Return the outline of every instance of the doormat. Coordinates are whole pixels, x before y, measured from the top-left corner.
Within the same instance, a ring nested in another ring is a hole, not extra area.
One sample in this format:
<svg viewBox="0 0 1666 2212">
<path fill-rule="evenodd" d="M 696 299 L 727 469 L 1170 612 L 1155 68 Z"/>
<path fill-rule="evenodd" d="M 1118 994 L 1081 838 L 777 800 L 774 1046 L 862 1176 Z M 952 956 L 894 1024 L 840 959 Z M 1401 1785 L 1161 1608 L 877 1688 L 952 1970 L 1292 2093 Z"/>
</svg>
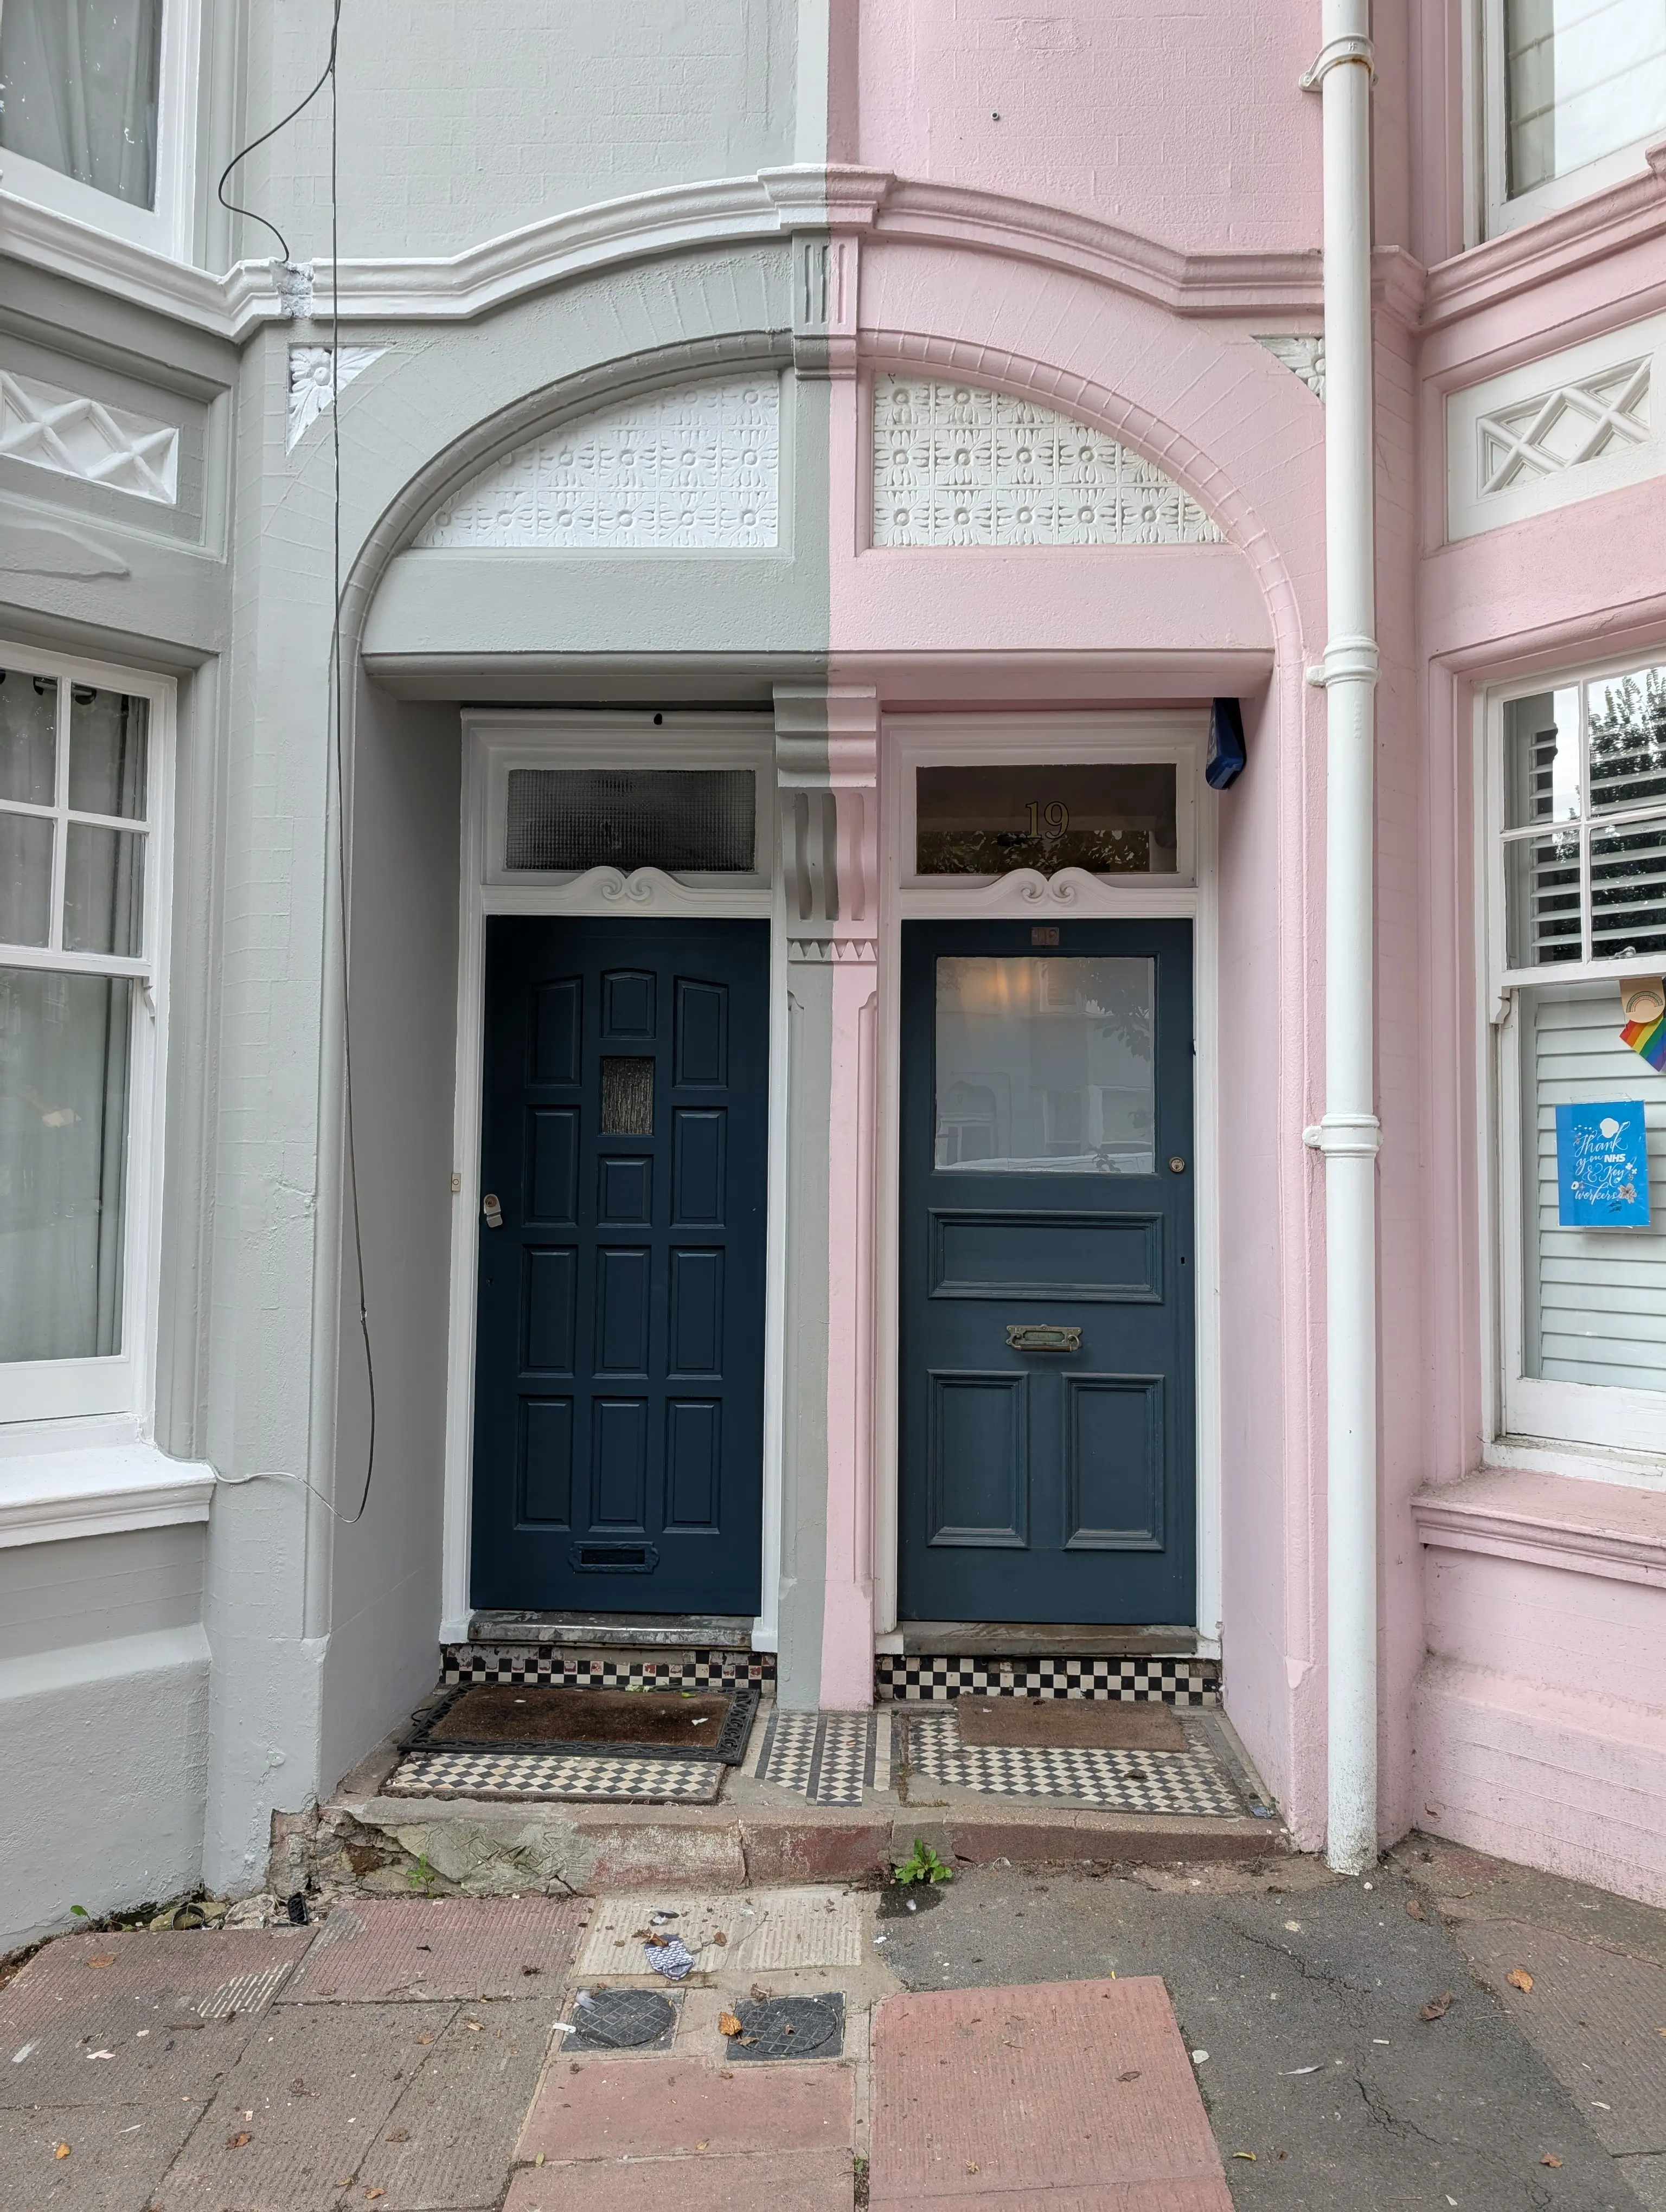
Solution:
<svg viewBox="0 0 1666 2212">
<path fill-rule="evenodd" d="M 1188 1747 L 1188 1739 L 1176 1710 L 1166 1704 L 1130 1701 L 962 1696 L 954 1705 L 962 1740 L 967 1746 L 1181 1752 Z"/>
<path fill-rule="evenodd" d="M 756 1770 L 757 1779 L 794 1790 L 810 1802 L 826 1806 L 860 1807 L 866 1790 L 876 1787 L 877 1716 L 873 1712 L 775 1712 L 768 1719 Z M 882 1789 L 889 1787 L 888 1775 L 877 1784 Z"/>
<path fill-rule="evenodd" d="M 756 1683 L 742 1682 L 708 1694 L 527 1684 L 465 1684 L 449 1692 L 429 1711 L 400 1746 L 401 1751 L 502 1752 L 514 1749 L 584 1756 L 708 1761 L 737 1765 L 744 1758 L 760 1693 Z"/>
<path fill-rule="evenodd" d="M 725 1769 L 714 1760 L 519 1750 L 501 1746 L 489 1750 L 419 1750 L 405 1754 L 380 1788 L 382 1796 L 513 1802 L 716 1802 Z"/>
<path fill-rule="evenodd" d="M 939 1784 L 1013 1797 L 1073 1798 L 1099 1809 L 1143 1814 L 1231 1818 L 1245 1816 L 1247 1807 L 1219 1761 L 1200 1744 L 1181 1751 L 1135 1751 L 1055 1747 L 1027 1747 L 965 1744 L 953 1709 L 944 1711 L 912 1711 L 905 1722 L 909 1762 L 917 1772 Z"/>
</svg>

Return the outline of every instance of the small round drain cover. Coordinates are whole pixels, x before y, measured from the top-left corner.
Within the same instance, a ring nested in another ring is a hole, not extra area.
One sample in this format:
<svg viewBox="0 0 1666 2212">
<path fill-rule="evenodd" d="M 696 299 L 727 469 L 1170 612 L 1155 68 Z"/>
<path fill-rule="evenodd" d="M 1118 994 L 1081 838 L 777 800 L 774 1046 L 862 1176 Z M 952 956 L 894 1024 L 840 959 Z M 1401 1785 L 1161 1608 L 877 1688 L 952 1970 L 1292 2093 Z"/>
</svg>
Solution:
<svg viewBox="0 0 1666 2212">
<path fill-rule="evenodd" d="M 675 2019 L 675 2008 L 670 1999 L 654 1991 L 611 1989 L 594 1992 L 581 1991 L 574 2002 L 574 2021 L 577 2033 L 569 2039 L 569 2046 L 609 2049 L 632 2049 L 652 2045 L 670 2032 Z"/>
<path fill-rule="evenodd" d="M 842 1993 L 824 1996 L 795 1996 L 742 2003 L 738 2009 L 742 2034 L 729 2042 L 729 2056 L 744 2061 L 840 2056 L 842 2043 L 843 2003 Z"/>
</svg>

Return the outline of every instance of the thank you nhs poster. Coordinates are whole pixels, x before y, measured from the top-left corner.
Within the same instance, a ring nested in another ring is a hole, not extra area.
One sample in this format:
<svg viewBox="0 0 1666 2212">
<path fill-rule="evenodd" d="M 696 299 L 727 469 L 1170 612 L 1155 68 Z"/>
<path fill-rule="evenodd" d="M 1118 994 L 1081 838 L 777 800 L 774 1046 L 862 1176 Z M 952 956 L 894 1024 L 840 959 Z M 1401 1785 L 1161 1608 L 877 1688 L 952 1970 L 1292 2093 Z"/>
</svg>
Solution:
<svg viewBox="0 0 1666 2212">
<path fill-rule="evenodd" d="M 1650 1226 L 1651 1214 L 1644 1104 L 1639 1100 L 1556 1106 L 1555 1112 L 1560 1226 L 1628 1228 Z"/>
</svg>

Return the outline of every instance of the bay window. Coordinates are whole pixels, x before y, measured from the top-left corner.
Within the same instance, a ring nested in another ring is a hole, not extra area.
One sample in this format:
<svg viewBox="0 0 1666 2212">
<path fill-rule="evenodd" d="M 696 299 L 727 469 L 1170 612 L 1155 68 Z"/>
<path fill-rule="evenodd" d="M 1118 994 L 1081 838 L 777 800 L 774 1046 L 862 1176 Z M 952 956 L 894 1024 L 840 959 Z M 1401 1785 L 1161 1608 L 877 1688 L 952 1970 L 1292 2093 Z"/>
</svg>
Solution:
<svg viewBox="0 0 1666 2212">
<path fill-rule="evenodd" d="M 154 1137 L 160 1046 L 167 689 L 41 658 L 5 653 L 0 674 L 0 1419 L 143 1413 L 146 1410 L 155 1172 Z"/>
<path fill-rule="evenodd" d="M 1495 1058 L 1503 1432 L 1633 1451 L 1666 1452 L 1666 1076 L 1626 1041 L 1622 986 L 1666 975 L 1666 665 L 1586 673 L 1494 703 L 1489 735 L 1493 860 L 1489 935 Z M 1596 1221 L 1572 1176 L 1573 1150 L 1593 1131 L 1614 1150 L 1614 1201 Z"/>
</svg>

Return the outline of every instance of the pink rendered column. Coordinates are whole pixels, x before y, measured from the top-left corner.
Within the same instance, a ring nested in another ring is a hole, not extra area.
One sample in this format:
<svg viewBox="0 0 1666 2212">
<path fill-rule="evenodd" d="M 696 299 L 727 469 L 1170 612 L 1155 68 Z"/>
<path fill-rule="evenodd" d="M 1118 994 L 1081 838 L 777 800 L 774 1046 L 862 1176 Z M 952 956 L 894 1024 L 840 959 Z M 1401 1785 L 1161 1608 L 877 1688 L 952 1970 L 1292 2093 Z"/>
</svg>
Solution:
<svg viewBox="0 0 1666 2212">
<path fill-rule="evenodd" d="M 820 1702 L 830 1709 L 866 1707 L 873 1700 L 873 1208 L 876 1127 L 878 696 L 869 689 L 830 686 L 827 701 L 829 781 L 836 809 L 838 910 L 833 939 L 830 1146 L 826 1564 Z"/>
</svg>

